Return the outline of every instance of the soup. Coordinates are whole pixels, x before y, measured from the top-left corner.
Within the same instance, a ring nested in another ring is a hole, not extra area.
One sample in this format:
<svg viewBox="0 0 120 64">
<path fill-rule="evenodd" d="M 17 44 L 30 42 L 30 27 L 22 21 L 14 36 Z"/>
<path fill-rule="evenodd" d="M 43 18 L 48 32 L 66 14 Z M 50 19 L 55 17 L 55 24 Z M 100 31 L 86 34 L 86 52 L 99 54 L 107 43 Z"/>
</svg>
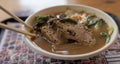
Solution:
<svg viewBox="0 0 120 64">
<path fill-rule="evenodd" d="M 39 37 L 34 39 L 33 41 L 40 47 L 45 50 L 53 53 L 60 54 L 66 54 L 70 55 L 81 54 L 88 53 L 96 50 L 102 47 L 109 42 L 110 38 L 111 35 L 114 29 L 106 23 L 103 19 L 98 17 L 94 14 L 86 12 L 87 11 L 77 11 L 71 10 L 67 10 L 64 12 L 56 13 L 52 15 L 39 16 L 35 17 L 36 23 L 35 21 L 34 27 L 33 25 L 34 30 L 33 32 L 39 35 Z"/>
</svg>

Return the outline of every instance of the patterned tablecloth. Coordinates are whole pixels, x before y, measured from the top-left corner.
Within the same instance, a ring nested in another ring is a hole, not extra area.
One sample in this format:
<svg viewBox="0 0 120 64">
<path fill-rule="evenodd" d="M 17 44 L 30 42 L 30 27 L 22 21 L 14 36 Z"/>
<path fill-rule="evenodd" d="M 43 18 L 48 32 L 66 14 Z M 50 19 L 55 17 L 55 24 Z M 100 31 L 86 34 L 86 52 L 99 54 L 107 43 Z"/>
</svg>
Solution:
<svg viewBox="0 0 120 64">
<path fill-rule="evenodd" d="M 6 31 L 5 29 L 3 34 L 2 34 L 3 36 L 0 43 L 0 64 L 120 64 L 120 36 L 118 36 L 118 38 L 114 45 L 113 45 L 106 51 L 97 56 L 91 57 L 93 58 L 89 58 L 82 60 L 65 60 L 53 59 L 48 57 L 42 56 L 40 54 L 33 51 L 25 45 L 25 44 L 22 38 L 22 34 L 11 31 L 6 29 Z M 17 28 L 21 28 L 21 25 L 18 23 L 10 23 L 7 25 L 9 25 L 13 26 Z"/>
</svg>

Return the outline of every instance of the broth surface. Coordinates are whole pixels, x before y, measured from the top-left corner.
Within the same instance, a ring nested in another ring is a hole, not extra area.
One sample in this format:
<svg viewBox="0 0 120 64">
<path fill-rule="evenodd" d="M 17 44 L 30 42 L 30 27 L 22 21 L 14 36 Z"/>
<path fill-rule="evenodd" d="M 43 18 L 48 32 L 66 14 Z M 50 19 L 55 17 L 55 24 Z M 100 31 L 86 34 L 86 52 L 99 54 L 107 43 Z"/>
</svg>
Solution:
<svg viewBox="0 0 120 64">
<path fill-rule="evenodd" d="M 96 50 L 104 46 L 105 44 L 105 39 L 104 38 L 100 38 L 100 36 L 98 36 L 101 31 L 107 32 L 107 30 L 102 28 L 107 28 L 107 25 L 105 25 L 100 28 L 102 29 L 96 32 L 94 32 L 94 36 L 96 37 L 97 41 L 98 42 L 94 45 L 90 46 L 85 45 L 73 44 L 74 43 L 70 44 L 63 44 L 54 46 L 56 47 L 56 50 L 64 50 L 69 51 L 69 55 L 82 54 L 91 52 Z M 40 47 L 45 50 L 46 50 L 50 52 L 52 52 L 51 48 L 52 50 L 52 45 L 45 40 L 40 37 L 41 38 L 37 38 L 34 42 Z"/>
<path fill-rule="evenodd" d="M 47 41 L 43 38 L 41 37 L 37 38 L 34 40 L 33 40 L 38 46 L 47 51 L 54 53 L 56 53 L 56 51 L 67 51 L 68 53 L 68 55 L 82 54 L 91 52 L 96 50 L 102 47 L 107 43 L 105 42 L 108 42 L 110 38 L 110 35 L 112 32 L 112 30 L 110 34 L 109 33 L 108 26 L 103 19 L 99 18 L 96 18 L 98 17 L 94 15 L 86 12 L 80 12 L 76 13 L 76 11 L 72 12 L 74 11 L 67 11 L 67 12 L 55 14 L 54 16 L 43 17 L 39 17 L 37 18 L 38 22 L 37 20 L 38 23 L 36 23 L 34 28 L 35 28 L 36 33 L 40 34 L 50 41 L 53 43 L 51 43 Z M 43 22 L 40 22 L 41 20 Z M 61 54 L 60 52 L 59 54 Z M 48 19 L 45 19 L 46 18 Z M 40 23 L 40 26 L 39 24 Z"/>
</svg>

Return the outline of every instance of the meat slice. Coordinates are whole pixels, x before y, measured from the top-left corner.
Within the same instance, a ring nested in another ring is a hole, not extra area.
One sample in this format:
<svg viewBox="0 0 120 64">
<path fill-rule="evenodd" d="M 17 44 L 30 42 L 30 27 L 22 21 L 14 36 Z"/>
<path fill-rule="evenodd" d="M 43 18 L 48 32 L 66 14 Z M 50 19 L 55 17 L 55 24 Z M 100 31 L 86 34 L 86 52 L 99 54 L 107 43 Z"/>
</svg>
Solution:
<svg viewBox="0 0 120 64">
<path fill-rule="evenodd" d="M 62 43 L 61 39 L 59 37 L 58 32 L 54 31 L 51 27 L 52 26 L 44 26 L 40 28 L 41 30 L 41 35 L 45 37 L 45 38 L 51 42 L 51 44 L 58 44 Z"/>
<path fill-rule="evenodd" d="M 39 29 L 41 29 L 41 34 L 45 37 L 50 41 L 55 44 L 60 44 L 66 42 L 67 40 L 74 41 L 80 44 L 91 45 L 96 43 L 96 41 L 94 37 L 92 36 L 93 34 L 92 35 L 92 30 L 88 29 L 84 24 L 79 23 L 75 24 L 67 23 L 62 23 L 58 21 L 53 21 L 53 23 L 52 21 L 53 25 L 47 25 L 43 26 Z"/>
<path fill-rule="evenodd" d="M 58 22 L 56 23 L 59 28 L 60 26 L 59 30 L 63 33 L 61 35 L 65 37 L 66 39 L 70 39 L 74 40 L 78 43 L 88 45 L 95 44 L 96 40 L 95 39 L 92 35 L 92 31 L 87 28 L 84 24 L 79 23 L 75 25 L 74 24 L 66 23 L 62 23 Z"/>
</svg>

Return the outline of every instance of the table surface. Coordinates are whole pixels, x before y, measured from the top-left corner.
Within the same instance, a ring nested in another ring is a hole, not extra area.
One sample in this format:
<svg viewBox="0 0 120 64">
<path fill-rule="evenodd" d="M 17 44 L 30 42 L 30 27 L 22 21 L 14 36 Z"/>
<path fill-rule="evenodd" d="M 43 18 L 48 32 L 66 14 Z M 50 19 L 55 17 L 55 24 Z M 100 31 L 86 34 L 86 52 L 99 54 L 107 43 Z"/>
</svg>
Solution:
<svg viewBox="0 0 120 64">
<path fill-rule="evenodd" d="M 117 40 L 116 41 L 114 45 L 113 45 L 107 50 L 101 54 L 100 55 L 89 58 L 87 58 L 83 60 L 82 59 L 76 60 L 71 60 L 69 61 L 65 60 L 55 59 L 43 56 L 41 54 L 31 50 L 27 45 L 24 44 L 28 42 L 26 41 L 22 38 L 22 34 L 14 32 L 14 31 L 7 30 L 7 29 L 5 30 L 1 29 L 0 35 L 2 39 L 1 38 L 0 45 L 0 64 L 2 63 L 3 64 L 51 64 L 49 63 L 54 64 L 99 64 L 97 63 L 102 64 L 120 64 L 120 35 L 119 35 Z M 4 22 L 8 24 L 9 25 L 13 26 L 19 29 L 23 27 L 22 26 L 20 23 L 16 23 L 15 19 L 14 21 L 13 18 L 11 18 L 4 21 Z M 111 17 L 114 18 L 115 21 L 118 22 L 120 21 L 115 18 L 113 17 L 115 16 L 110 14 Z M 24 20 L 28 17 L 22 17 L 22 20 Z"/>
<path fill-rule="evenodd" d="M 57 0 L 44 0 L 46 1 L 40 0 L 34 0 L 36 1 L 32 0 L 0 0 L 0 5 L 4 6 L 4 7 L 13 13 L 19 16 L 19 15 L 23 16 L 24 15 L 29 15 L 33 13 L 34 12 L 35 12 L 40 9 L 51 6 L 63 4 L 81 4 L 90 6 L 100 9 L 104 11 L 110 12 L 114 14 L 119 17 L 120 17 L 120 11 L 119 13 L 120 9 L 120 6 L 119 8 L 120 2 L 120 0 L 59 0 L 61 1 Z M 1 10 L 0 11 L 0 21 L 4 20 L 5 19 L 10 17 L 10 16 L 6 14 L 6 13 Z"/>
<path fill-rule="evenodd" d="M 31 14 L 35 12 L 40 9 L 42 9 L 46 7 L 57 5 L 64 4 L 81 4 L 91 6 L 102 10 L 108 12 L 112 13 L 119 17 L 120 17 L 120 8 L 118 7 L 120 4 L 120 0 L 68 0 L 70 1 L 66 0 L 59 0 L 61 1 L 55 0 L 49 0 L 45 1 L 41 0 L 0 0 L 0 5 L 1 5 L 3 6 L 11 12 L 19 16 L 26 16 Z M 109 49 L 111 52 L 108 51 L 107 53 L 108 55 L 104 58 L 109 58 L 105 60 L 110 61 L 114 63 L 108 63 L 111 64 L 119 64 L 120 62 L 119 63 L 120 56 L 118 56 L 119 53 L 120 55 L 120 53 L 118 49 L 119 49 L 120 45 L 120 43 L 117 43 L 119 44 L 113 46 L 113 48 Z M 0 21 L 3 21 L 5 19 L 10 18 L 10 16 L 6 14 L 6 13 L 1 10 L 0 11 Z M 29 55 L 31 54 L 27 54 L 27 58 L 29 58 Z M 116 52 L 115 51 L 119 52 L 117 55 L 116 53 Z M 113 61 L 119 61 L 115 63 Z M 5 51 L 6 53 L 9 51 Z M 115 58 L 111 58 L 111 57 L 115 57 Z M 115 59 L 116 57 L 118 59 Z M 6 55 L 5 57 L 7 58 Z M 9 61 L 4 61 L 7 62 Z M 16 47 L 15 49 L 17 49 Z M 9 52 L 11 52 L 10 50 Z M 33 56 L 32 58 L 34 58 Z M 4 60 L 6 60 L 5 58 Z M 115 55 L 112 55 L 113 54 Z M 9 56 L 8 57 L 9 59 Z"/>
</svg>

